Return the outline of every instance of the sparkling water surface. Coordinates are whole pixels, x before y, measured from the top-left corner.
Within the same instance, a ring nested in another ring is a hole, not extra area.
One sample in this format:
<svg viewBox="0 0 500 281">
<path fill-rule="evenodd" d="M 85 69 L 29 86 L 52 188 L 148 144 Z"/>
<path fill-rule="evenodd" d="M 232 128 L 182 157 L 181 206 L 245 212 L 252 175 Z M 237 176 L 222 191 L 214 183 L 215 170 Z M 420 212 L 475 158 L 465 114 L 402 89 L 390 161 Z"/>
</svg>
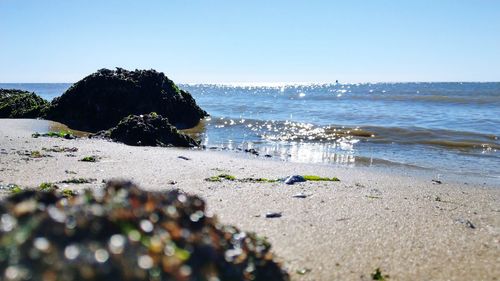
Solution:
<svg viewBox="0 0 500 281">
<path fill-rule="evenodd" d="M 460 174 L 469 174 L 500 179 L 500 83 L 375 83 L 377 84 L 265 85 L 179 85 L 192 94 L 199 105 L 211 115 L 196 128 L 185 131 L 199 138 L 206 147 L 239 151 L 254 149 L 260 154 L 291 161 L 315 163 L 336 163 L 344 165 L 370 165 L 385 164 L 404 165 Z M 0 88 L 14 88 L 32 91 L 49 100 L 62 94 L 71 84 L 22 84 L 0 84 Z"/>
</svg>

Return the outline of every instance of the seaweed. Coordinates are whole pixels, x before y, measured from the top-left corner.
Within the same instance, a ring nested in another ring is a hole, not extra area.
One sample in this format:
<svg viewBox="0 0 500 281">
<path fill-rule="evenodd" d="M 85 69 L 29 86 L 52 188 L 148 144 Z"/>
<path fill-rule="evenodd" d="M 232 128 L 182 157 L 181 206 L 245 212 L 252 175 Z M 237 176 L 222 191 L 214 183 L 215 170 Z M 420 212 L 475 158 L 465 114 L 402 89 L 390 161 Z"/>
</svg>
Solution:
<svg viewBox="0 0 500 281">
<path fill-rule="evenodd" d="M 336 177 L 329 178 L 327 177 L 322 177 L 314 175 L 304 175 L 303 178 L 307 181 L 341 181 Z"/>
<path fill-rule="evenodd" d="M 60 191 L 62 192 L 61 193 L 63 197 L 69 198 L 77 195 L 78 194 L 74 191 L 70 189 L 64 189 Z"/>
<path fill-rule="evenodd" d="M 286 181 L 283 179 L 278 179 L 258 178 L 250 177 L 239 179 L 232 175 L 227 174 L 223 173 L 218 175 L 209 177 L 210 178 L 205 178 L 206 181 L 213 182 L 220 182 L 224 180 L 233 181 L 235 181 L 247 183 L 247 182 L 254 183 L 272 183 L 282 181 Z M 304 179 L 301 181 L 340 181 L 337 177 L 329 178 L 310 175 L 307 175 L 303 176 L 296 176 Z"/>
<path fill-rule="evenodd" d="M 91 183 L 96 181 L 96 179 L 90 178 L 71 178 L 66 180 L 60 181 L 60 183 L 73 184 L 80 184 Z"/>
<path fill-rule="evenodd" d="M 205 181 L 212 182 L 220 182 L 223 180 L 218 176 L 212 176 L 208 178 L 205 178 Z"/>
<path fill-rule="evenodd" d="M 19 155 L 23 156 L 27 156 L 30 158 L 36 158 L 51 157 L 50 155 L 41 153 L 41 152 L 37 150 L 31 151 L 26 150 L 22 151 L 17 151 L 16 153 Z M 26 159 L 28 159 L 27 157 Z"/>
<path fill-rule="evenodd" d="M 12 190 L 11 188 L 11 193 L 18 193 L 24 191 L 18 186 L 14 187 Z"/>
<path fill-rule="evenodd" d="M 7 185 L 1 184 L 0 185 L 0 190 L 3 190 L 8 191 L 12 193 L 17 193 L 22 191 L 23 190 L 19 185 L 10 183 L 12 184 L 5 184 Z"/>
<path fill-rule="evenodd" d="M 30 157 L 33 158 L 42 158 L 43 156 L 40 151 L 31 151 L 30 153 Z"/>
<path fill-rule="evenodd" d="M 250 177 L 248 178 L 244 178 L 238 181 L 244 182 L 248 182 L 261 183 L 259 182 L 272 183 L 277 182 L 278 180 L 263 178 L 254 178 Z"/>
<path fill-rule="evenodd" d="M 218 174 L 220 175 L 213 176 L 205 179 L 206 181 L 213 182 L 220 182 L 223 180 L 233 181 L 244 182 L 256 182 L 254 183 L 266 182 L 268 183 L 277 182 L 277 180 L 275 180 L 264 178 L 253 178 L 251 177 L 239 179 L 232 175 L 228 174 Z"/>
<path fill-rule="evenodd" d="M 220 178 L 232 181 L 236 180 L 236 177 L 228 174 L 221 174 L 217 177 L 221 177 Z"/>
<path fill-rule="evenodd" d="M 43 151 L 59 153 L 66 152 L 77 152 L 78 150 L 78 148 L 74 147 L 63 147 L 55 146 L 51 148 L 47 148 L 43 147 L 42 149 Z"/>
<path fill-rule="evenodd" d="M 86 156 L 81 159 L 79 160 L 82 162 L 97 162 L 97 157 L 93 156 Z"/>
<path fill-rule="evenodd" d="M 73 139 L 77 138 L 71 131 L 61 130 L 59 131 L 50 131 L 46 133 L 40 133 L 36 132 L 32 134 L 33 139 L 34 138 L 43 137 L 60 138 L 69 139 Z"/>
<path fill-rule="evenodd" d="M 205 179 L 206 181 L 213 182 L 221 182 L 222 180 L 226 180 L 233 181 L 237 180 L 236 177 L 228 174 L 218 174 L 220 175 L 210 177 Z"/>
<path fill-rule="evenodd" d="M 58 186 L 54 183 L 48 182 L 44 182 L 39 185 L 39 190 L 44 191 L 50 191 L 58 189 Z"/>
<path fill-rule="evenodd" d="M 375 280 L 384 281 L 389 278 L 389 275 L 382 275 L 381 269 L 377 268 L 374 273 L 371 274 L 372 280 Z"/>
<path fill-rule="evenodd" d="M 13 193 L 13 194 L 22 192 L 24 190 L 19 186 L 14 184 L 14 186 L 13 184 L 10 188 L 10 192 Z"/>
</svg>

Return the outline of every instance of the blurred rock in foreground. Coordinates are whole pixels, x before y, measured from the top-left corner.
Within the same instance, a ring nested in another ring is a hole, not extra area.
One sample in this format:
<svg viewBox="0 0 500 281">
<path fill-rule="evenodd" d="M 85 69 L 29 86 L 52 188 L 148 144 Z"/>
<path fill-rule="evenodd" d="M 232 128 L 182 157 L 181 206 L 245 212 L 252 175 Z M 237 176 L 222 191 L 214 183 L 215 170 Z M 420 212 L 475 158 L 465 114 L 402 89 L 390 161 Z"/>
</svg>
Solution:
<svg viewBox="0 0 500 281">
<path fill-rule="evenodd" d="M 98 189 L 68 198 L 56 192 L 26 191 L 12 195 L 0 202 L 0 280 L 231 280 L 288 280 L 288 275 L 274 259 L 269 243 L 252 233 L 241 232 L 237 228 L 220 224 L 217 219 L 206 215 L 204 200 L 175 191 L 165 192 L 147 192 L 128 182 L 108 182 L 104 189 Z"/>
</svg>

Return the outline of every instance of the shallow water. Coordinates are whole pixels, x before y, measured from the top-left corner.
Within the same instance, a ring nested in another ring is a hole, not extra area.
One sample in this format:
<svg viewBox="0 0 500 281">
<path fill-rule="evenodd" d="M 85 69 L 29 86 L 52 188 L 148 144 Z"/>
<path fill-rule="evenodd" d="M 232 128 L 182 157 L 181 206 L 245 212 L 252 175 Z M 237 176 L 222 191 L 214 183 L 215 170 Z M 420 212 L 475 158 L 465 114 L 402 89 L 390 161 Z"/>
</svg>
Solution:
<svg viewBox="0 0 500 281">
<path fill-rule="evenodd" d="M 210 113 L 211 117 L 189 132 L 199 137 L 205 146 L 240 150 L 255 148 L 261 155 L 268 154 L 281 159 L 298 162 L 337 163 L 344 165 L 376 165 L 380 163 L 391 163 L 433 169 L 438 171 L 500 178 L 500 83 L 380 83 L 374 84 L 279 85 L 275 86 L 207 85 L 180 85 L 191 92 L 201 107 Z M 49 100 L 63 93 L 72 84 L 0 84 L 1 88 L 16 88 L 34 91 Z"/>
</svg>

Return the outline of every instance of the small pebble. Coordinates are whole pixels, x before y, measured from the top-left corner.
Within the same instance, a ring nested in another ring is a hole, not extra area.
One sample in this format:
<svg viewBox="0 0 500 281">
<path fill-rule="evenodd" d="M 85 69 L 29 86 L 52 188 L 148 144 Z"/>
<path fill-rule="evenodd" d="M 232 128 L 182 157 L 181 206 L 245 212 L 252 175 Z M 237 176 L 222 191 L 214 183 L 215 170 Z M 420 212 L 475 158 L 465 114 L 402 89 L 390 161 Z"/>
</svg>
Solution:
<svg viewBox="0 0 500 281">
<path fill-rule="evenodd" d="M 476 228 L 474 224 L 469 220 L 460 218 L 460 219 L 455 220 L 460 223 L 465 225 L 467 227 L 471 229 L 475 229 Z"/>
<path fill-rule="evenodd" d="M 266 218 L 278 218 L 282 216 L 282 213 L 280 212 L 269 212 L 267 213 L 266 214 Z"/>
<path fill-rule="evenodd" d="M 302 176 L 298 175 L 293 175 L 284 179 L 284 183 L 290 185 L 291 185 L 297 182 L 303 182 L 307 181 Z"/>
<path fill-rule="evenodd" d="M 301 268 L 303 269 L 298 269 L 296 272 L 298 273 L 296 274 L 303 275 L 307 273 L 312 271 L 311 269 L 307 268 Z"/>
<path fill-rule="evenodd" d="M 260 153 L 256 150 L 252 148 L 250 149 L 245 149 L 244 151 L 251 154 L 258 156 L 259 154 Z"/>
<path fill-rule="evenodd" d="M 298 193 L 292 196 L 294 198 L 306 198 L 307 196 L 306 194 L 302 193 Z"/>
</svg>

